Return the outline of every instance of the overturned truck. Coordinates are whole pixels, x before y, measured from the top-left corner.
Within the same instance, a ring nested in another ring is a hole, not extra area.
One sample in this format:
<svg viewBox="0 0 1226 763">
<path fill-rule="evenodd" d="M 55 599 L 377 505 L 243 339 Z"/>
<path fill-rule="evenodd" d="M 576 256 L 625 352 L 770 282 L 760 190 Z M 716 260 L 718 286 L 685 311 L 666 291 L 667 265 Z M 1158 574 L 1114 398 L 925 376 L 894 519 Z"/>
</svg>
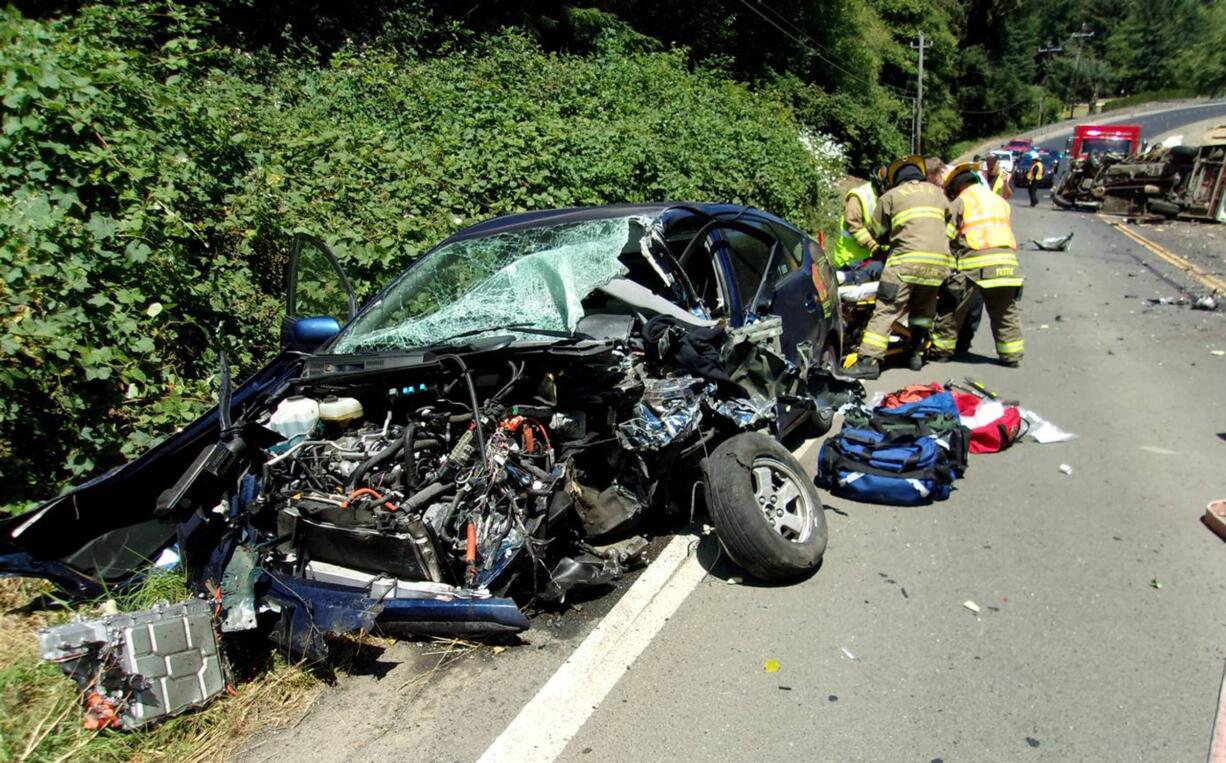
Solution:
<svg viewBox="0 0 1226 763">
<path fill-rule="evenodd" d="M 47 577 L 69 595 L 87 598 L 137 583 L 153 561 L 180 566 L 196 598 L 146 611 L 54 628 L 42 633 L 42 651 L 82 685 L 91 724 L 130 728 L 205 703 L 225 686 L 224 641 L 232 634 L 263 634 L 292 655 L 320 659 L 328 649 L 326 635 L 379 628 L 391 634 L 509 634 L 530 627 L 525 612 L 615 579 L 642 559 L 648 537 L 673 531 L 705 508 L 729 557 L 759 579 L 784 580 L 809 573 L 819 565 L 827 542 L 822 506 L 811 480 L 780 439 L 823 434 L 837 405 L 863 392 L 831 376 L 842 343 L 833 272 L 816 242 L 770 214 L 728 204 L 615 206 L 533 213 L 490 221 L 459 232 L 422 257 L 360 310 L 336 259 L 320 240 L 302 236 L 295 240 L 282 354 L 241 385 L 232 386 L 224 362 L 218 407 L 140 458 L 0 525 L 0 573 Z"/>
<path fill-rule="evenodd" d="M 1057 206 L 1100 210 L 1104 213 L 1136 217 L 1157 216 L 1221 222 L 1226 222 L 1226 125 L 1208 131 L 1201 146 L 1159 146 L 1139 155 L 1096 154 L 1074 161 L 1051 198 Z"/>
</svg>

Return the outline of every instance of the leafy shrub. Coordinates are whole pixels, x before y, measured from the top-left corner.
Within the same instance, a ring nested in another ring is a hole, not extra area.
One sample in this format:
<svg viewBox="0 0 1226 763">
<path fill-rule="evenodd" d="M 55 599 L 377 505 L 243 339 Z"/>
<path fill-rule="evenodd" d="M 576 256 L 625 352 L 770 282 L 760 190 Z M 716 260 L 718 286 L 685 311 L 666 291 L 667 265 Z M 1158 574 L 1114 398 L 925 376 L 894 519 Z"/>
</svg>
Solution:
<svg viewBox="0 0 1226 763">
<path fill-rule="evenodd" d="M 128 7 L 104 13 L 92 8 L 75 20 L 28 22 L 9 10 L 0 15 L 0 69 L 5 83 L 0 122 L 0 315 L 5 327 L 0 340 L 0 466 L 6 498 L 46 495 L 68 476 L 83 475 L 147 445 L 153 436 L 183 422 L 207 402 L 210 363 L 204 350 L 215 325 L 237 316 L 270 320 L 244 261 L 227 255 L 228 244 L 217 236 L 229 180 L 240 173 L 248 158 L 214 108 L 195 97 L 192 72 L 214 53 L 193 35 L 193 18 L 170 7 L 171 24 L 161 40 L 145 39 L 147 9 Z M 118 26 L 151 46 L 147 53 L 123 48 L 111 35 Z"/>
<path fill-rule="evenodd" d="M 35 21 L 6 10 L 0 17 L 0 73 L 6 84 L 0 117 L 0 461 L 3 501 L 45 497 L 65 482 L 132 456 L 211 406 L 219 337 L 223 335 L 237 367 L 247 370 L 273 353 L 287 250 L 294 230 L 309 229 L 330 243 L 365 296 L 450 232 L 483 218 L 527 209 L 667 199 L 716 199 L 759 205 L 804 226 L 816 226 L 832 200 L 840 153 L 806 150 L 791 111 L 779 100 L 688 64 L 683 51 L 650 52 L 622 33 L 603 36 L 589 56 L 547 54 L 513 31 L 485 38 L 468 50 L 425 60 L 367 47 L 343 48 L 326 65 L 220 48 L 206 34 L 209 18 L 171 4 L 137 3 L 83 7 L 75 16 Z"/>
</svg>

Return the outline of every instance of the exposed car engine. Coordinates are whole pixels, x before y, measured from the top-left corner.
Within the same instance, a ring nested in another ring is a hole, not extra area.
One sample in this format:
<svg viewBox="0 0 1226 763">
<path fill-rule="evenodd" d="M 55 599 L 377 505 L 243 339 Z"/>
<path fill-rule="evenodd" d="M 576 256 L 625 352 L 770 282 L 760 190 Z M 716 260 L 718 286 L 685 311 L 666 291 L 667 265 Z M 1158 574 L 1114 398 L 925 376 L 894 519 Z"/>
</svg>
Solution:
<svg viewBox="0 0 1226 763">
<path fill-rule="evenodd" d="M 638 455 L 614 448 L 586 452 L 592 442 L 614 440 L 612 425 L 620 418 L 618 400 L 631 390 L 596 384 L 601 380 L 586 377 L 584 364 L 574 364 L 561 381 L 553 374 L 525 373 L 526 363 L 507 362 L 498 374 L 465 368 L 385 389 L 366 398 L 299 395 L 283 399 L 266 424 L 288 439 L 268 449 L 254 514 L 272 538 L 270 566 L 305 578 L 367 589 L 373 598 L 482 597 L 504 592 L 520 578 L 537 597 L 559 600 L 573 584 L 606 582 L 619 575 L 643 543 L 601 547 L 584 542 L 575 556 L 559 556 L 559 535 L 604 541 L 631 527 L 655 497 L 653 472 Z M 515 567 L 521 552 L 531 559 L 527 565 Z M 575 392 L 584 399 L 556 400 Z M 585 369 L 605 369 L 604 362 Z"/>
</svg>

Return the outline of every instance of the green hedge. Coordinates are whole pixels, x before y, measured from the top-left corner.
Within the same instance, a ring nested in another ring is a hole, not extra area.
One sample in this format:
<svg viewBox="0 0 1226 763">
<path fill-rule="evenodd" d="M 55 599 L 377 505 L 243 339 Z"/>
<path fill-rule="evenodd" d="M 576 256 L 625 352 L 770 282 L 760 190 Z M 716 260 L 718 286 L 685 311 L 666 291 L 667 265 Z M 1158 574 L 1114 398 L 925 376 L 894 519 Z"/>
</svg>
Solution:
<svg viewBox="0 0 1226 763">
<path fill-rule="evenodd" d="M 213 20 L 172 4 L 136 3 L 85 7 L 74 16 L 31 21 L 8 9 L 0 17 L 0 73 L 5 83 L 0 125 L 0 503 L 48 497 L 67 483 L 135 455 L 212 404 L 220 335 L 244 372 L 272 354 L 288 240 L 298 228 L 316 232 L 332 244 L 364 295 L 447 234 L 482 218 L 526 209 L 664 199 L 717 199 L 759 205 L 804 226 L 815 226 L 828 211 L 841 167 L 837 153 L 806 150 L 791 110 L 779 100 L 688 64 L 683 52 L 635 52 L 608 38 L 592 56 L 549 55 L 514 32 L 486 38 L 471 50 L 423 60 L 367 48 L 344 50 L 325 65 L 219 48 L 204 33 Z"/>
</svg>

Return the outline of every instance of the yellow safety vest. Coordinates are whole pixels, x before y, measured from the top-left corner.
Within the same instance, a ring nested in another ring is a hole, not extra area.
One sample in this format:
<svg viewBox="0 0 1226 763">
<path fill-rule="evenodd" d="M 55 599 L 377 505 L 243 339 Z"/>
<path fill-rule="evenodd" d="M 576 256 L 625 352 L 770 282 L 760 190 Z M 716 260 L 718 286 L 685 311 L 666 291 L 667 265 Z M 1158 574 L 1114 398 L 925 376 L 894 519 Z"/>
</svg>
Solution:
<svg viewBox="0 0 1226 763">
<path fill-rule="evenodd" d="M 995 194 L 977 185 L 971 185 L 962 192 L 963 208 L 963 218 L 959 232 L 964 238 L 968 247 L 974 250 L 982 250 L 996 248 L 1016 249 L 1017 244 L 1011 225 L 1011 209 L 1009 203 Z"/>
<path fill-rule="evenodd" d="M 951 238 L 961 235 L 969 251 L 963 252 L 957 259 L 957 268 L 961 271 L 981 271 L 976 281 L 982 287 L 1003 286 L 1020 286 L 1023 282 L 1016 253 L 1016 241 L 1011 224 L 1011 208 L 1008 202 L 981 186 L 972 184 L 959 195 L 963 205 L 961 226 L 956 230 L 948 229 Z"/>
<path fill-rule="evenodd" d="M 880 235 L 873 217 L 878 201 L 870 183 L 865 183 L 848 192 L 844 200 L 855 196 L 861 204 L 864 218 L 864 229 L 854 234 L 848 230 L 845 217 L 840 217 L 840 236 L 833 255 L 834 266 L 838 269 L 842 269 L 861 261 L 871 256 L 871 250 L 866 242 L 868 238 L 877 239 Z"/>
<path fill-rule="evenodd" d="M 1003 196 L 1007 180 L 1007 174 L 999 169 L 992 183 L 991 191 L 998 196 Z"/>
</svg>

